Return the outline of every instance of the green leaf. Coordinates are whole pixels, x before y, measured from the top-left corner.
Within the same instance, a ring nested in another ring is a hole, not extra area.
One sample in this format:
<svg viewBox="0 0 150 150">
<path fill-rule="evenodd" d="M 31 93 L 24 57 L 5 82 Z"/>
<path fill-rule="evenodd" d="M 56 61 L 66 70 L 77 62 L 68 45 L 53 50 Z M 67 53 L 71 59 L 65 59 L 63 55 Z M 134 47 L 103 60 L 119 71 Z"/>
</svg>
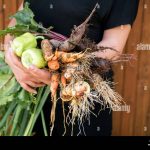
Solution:
<svg viewBox="0 0 150 150">
<path fill-rule="evenodd" d="M 6 74 L 11 75 L 12 73 L 11 69 L 7 66 L 9 65 L 4 65 L 0 64 L 0 75 Z"/>
<path fill-rule="evenodd" d="M 20 11 L 19 11 L 14 15 L 10 18 L 15 18 L 18 25 L 28 25 L 30 29 L 37 31 L 39 27 L 39 25 L 34 19 L 34 14 L 30 8 L 29 7 L 29 3 L 27 2 L 26 1 L 24 9 Z"/>
<path fill-rule="evenodd" d="M 18 24 L 12 27 L 9 27 L 4 30 L 1 30 L 0 32 L 0 36 L 4 36 L 8 34 L 16 36 L 19 36 L 23 34 L 24 33 L 29 31 L 29 26 L 27 25 L 20 25 Z"/>
<path fill-rule="evenodd" d="M 0 52 L 0 108 L 5 105 L 12 101 L 16 101 L 17 103 L 23 105 L 21 106 L 26 107 L 33 102 L 34 98 L 31 95 L 31 94 L 24 90 L 19 84 L 16 80 L 15 77 L 11 71 L 10 67 L 5 63 L 4 58 L 4 52 Z"/>
<path fill-rule="evenodd" d="M 32 102 L 32 97 L 30 96 L 31 94 L 23 89 L 21 87 L 21 89 L 16 96 L 17 97 L 17 101 L 22 107 L 27 108 L 27 106 L 29 106 Z"/>
<path fill-rule="evenodd" d="M 0 97 L 10 96 L 11 95 L 17 92 L 18 92 L 19 88 L 19 85 L 16 81 L 15 77 L 13 76 L 6 75 L 8 76 L 6 76 L 5 74 L 5 77 L 3 76 L 0 77 Z"/>
<path fill-rule="evenodd" d="M 5 105 L 8 104 L 8 103 L 13 101 L 14 100 L 14 96 L 12 95 L 10 96 L 5 97 L 7 96 L 4 97 L 0 97 L 0 107 Z"/>
<path fill-rule="evenodd" d="M 12 75 L 12 72 L 8 65 L 5 63 L 4 56 L 4 52 L 0 51 L 0 75 L 6 74 L 7 75 Z M 0 77 L 1 79 L 1 75 Z"/>
<path fill-rule="evenodd" d="M 4 74 L 0 76 L 0 93 L 4 87 L 5 85 L 6 87 L 6 85 L 10 80 L 11 82 L 12 75 L 10 75 Z"/>
<path fill-rule="evenodd" d="M 11 70 L 7 64 L 5 63 L 4 58 L 4 52 L 0 52 L 0 106 L 5 105 L 9 102 L 13 101 L 14 100 L 15 100 L 14 94 L 16 94 L 19 90 L 21 88 L 19 84 L 17 82 L 12 72 L 11 71 Z"/>
<path fill-rule="evenodd" d="M 4 60 L 4 52 L 2 51 L 0 51 L 0 60 Z"/>
<path fill-rule="evenodd" d="M 5 30 L 1 30 L 0 32 L 0 36 L 4 36 L 8 34 L 10 34 L 16 36 L 22 35 L 23 33 L 30 32 L 30 31 L 34 32 L 43 27 L 37 23 L 34 19 L 34 14 L 30 8 L 29 7 L 29 3 L 26 2 L 25 5 L 24 9 L 20 11 L 19 11 L 15 14 L 12 16 L 11 15 L 11 20 L 12 18 L 16 19 L 16 23 L 17 22 L 15 26 L 6 28 Z"/>
<path fill-rule="evenodd" d="M 19 97 L 21 93 L 22 92 L 20 92 L 22 88 L 21 87 L 17 82 L 14 76 L 8 75 L 0 75 L 0 106 L 5 105 L 9 102 L 19 100 L 21 101 L 20 97 Z M 23 97 L 22 98 L 23 100 Z"/>
</svg>

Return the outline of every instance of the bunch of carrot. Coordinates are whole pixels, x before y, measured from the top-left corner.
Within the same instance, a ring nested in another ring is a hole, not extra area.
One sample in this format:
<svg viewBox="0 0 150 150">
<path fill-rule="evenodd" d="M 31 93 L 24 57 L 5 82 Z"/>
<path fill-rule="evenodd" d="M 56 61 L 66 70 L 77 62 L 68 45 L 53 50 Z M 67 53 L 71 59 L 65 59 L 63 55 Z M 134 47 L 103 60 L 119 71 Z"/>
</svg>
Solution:
<svg viewBox="0 0 150 150">
<path fill-rule="evenodd" d="M 46 39 L 42 40 L 41 44 L 41 48 L 43 52 L 44 57 L 47 62 L 49 71 L 51 75 L 51 85 L 50 83 L 51 100 L 53 104 L 51 112 L 51 124 L 52 122 L 51 131 L 51 136 L 54 127 L 55 117 L 55 112 L 57 100 L 57 92 L 59 86 L 60 97 L 63 102 L 69 103 L 69 108 L 70 110 L 67 116 L 66 120 L 64 122 L 72 123 L 72 127 L 76 119 L 80 122 L 80 126 L 83 122 L 83 120 L 87 119 L 90 115 L 92 110 L 90 109 L 94 109 L 94 103 L 109 104 L 111 108 L 117 105 L 118 106 L 120 105 L 121 97 L 116 94 L 109 86 L 107 82 L 104 82 L 99 74 L 95 75 L 98 76 L 97 81 L 93 81 L 93 69 L 92 67 L 93 59 L 98 62 L 100 66 L 94 64 L 97 68 L 102 67 L 100 70 L 105 67 L 107 71 L 109 68 L 110 61 L 106 60 L 98 59 L 98 61 L 93 57 L 89 55 L 92 51 L 109 49 L 102 46 L 99 50 L 92 41 L 83 37 L 88 26 L 88 23 L 91 18 L 99 5 L 97 3 L 95 7 L 87 19 L 80 25 L 74 28 L 69 38 L 63 40 L 53 39 Z M 81 49 L 81 52 L 75 52 L 77 47 Z M 102 102 L 101 98 L 102 96 L 105 102 Z M 104 90 L 106 87 L 107 91 L 105 93 Z M 91 92 L 95 89 L 95 93 Z M 69 117 L 71 112 L 71 117 Z"/>
</svg>

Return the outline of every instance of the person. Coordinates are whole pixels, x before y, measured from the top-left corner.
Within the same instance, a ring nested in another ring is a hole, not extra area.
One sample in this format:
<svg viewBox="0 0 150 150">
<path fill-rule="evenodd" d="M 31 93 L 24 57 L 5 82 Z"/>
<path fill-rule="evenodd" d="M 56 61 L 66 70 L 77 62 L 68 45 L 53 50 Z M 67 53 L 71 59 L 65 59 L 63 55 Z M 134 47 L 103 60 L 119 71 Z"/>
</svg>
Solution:
<svg viewBox="0 0 150 150">
<path fill-rule="evenodd" d="M 87 37 L 92 40 L 97 44 L 97 47 L 102 46 L 111 47 L 122 53 L 130 32 L 133 23 L 136 17 L 138 8 L 139 0 L 98 0 L 99 8 L 96 11 L 96 12 L 90 21 L 89 28 L 87 33 Z M 41 0 L 24 0 L 30 3 L 30 7 L 34 13 L 36 21 L 42 23 L 44 27 L 53 26 L 55 31 L 66 36 L 69 36 L 74 25 L 80 25 L 87 17 L 91 12 L 97 2 L 97 0 Z M 15 56 L 10 48 L 6 48 L 5 55 L 6 61 L 11 68 L 17 80 L 24 89 L 32 93 L 36 93 L 36 88 L 43 86 L 50 83 L 50 74 L 45 70 L 37 68 L 33 66 L 28 69 L 24 68 L 21 63 L 16 56 Z M 86 121 L 79 134 L 79 129 L 78 124 L 74 124 L 74 135 L 80 135 L 82 136 L 86 134 L 88 136 L 110 136 L 112 133 L 112 114 L 109 109 L 100 112 L 100 114 L 96 117 L 91 115 L 90 121 L 90 125 Z M 54 131 L 53 135 L 59 136 L 63 134 L 64 131 L 63 120 L 61 105 L 59 104 L 56 111 L 56 118 Z M 98 57 L 115 60 L 119 57 L 117 53 L 108 49 L 103 53 L 99 51 L 95 52 Z M 108 80 L 113 81 L 113 72 L 111 68 L 109 71 L 104 74 L 103 78 Z M 39 120 L 35 127 L 35 131 L 38 135 L 42 135 L 42 127 Z M 44 109 L 46 118 L 49 124 L 49 113 L 50 111 L 49 104 L 46 104 Z M 5 44 L 9 44 L 13 37 L 8 34 L 5 38 Z M 71 126 L 68 125 L 66 135 L 71 135 Z M 100 106 L 96 105 L 94 112 L 96 115 L 99 112 Z M 15 21 L 14 19 L 10 22 L 9 26 L 15 25 Z M 24 7 L 22 3 L 20 10 Z M 50 101 L 46 102 L 50 104 Z M 49 128 L 49 125 L 46 126 Z"/>
</svg>

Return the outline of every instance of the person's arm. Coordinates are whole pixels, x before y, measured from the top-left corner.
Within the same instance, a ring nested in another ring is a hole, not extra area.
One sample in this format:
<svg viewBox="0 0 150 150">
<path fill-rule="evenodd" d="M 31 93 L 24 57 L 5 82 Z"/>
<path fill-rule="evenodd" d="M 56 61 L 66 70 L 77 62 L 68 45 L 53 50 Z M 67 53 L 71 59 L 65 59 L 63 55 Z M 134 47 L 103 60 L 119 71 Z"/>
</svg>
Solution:
<svg viewBox="0 0 150 150">
<path fill-rule="evenodd" d="M 110 47 L 116 50 L 117 50 L 117 52 L 109 49 L 103 52 L 99 51 L 100 52 L 95 52 L 94 55 L 96 55 L 98 57 L 106 59 L 110 59 L 114 60 L 118 59 L 120 54 L 122 54 L 123 50 L 125 45 L 131 29 L 131 25 L 123 25 L 125 26 L 121 26 L 110 29 L 104 31 L 103 39 L 102 40 L 97 46 L 97 47 L 102 46 L 106 47 Z"/>
<path fill-rule="evenodd" d="M 20 61 L 20 60 L 13 52 L 13 51 L 10 46 L 10 43 L 13 39 L 13 37 L 9 35 L 5 36 L 4 46 L 5 50 L 5 60 L 8 65 L 9 65 L 13 72 L 16 78 L 16 79 L 20 84 L 23 88 L 29 92 L 33 93 L 37 93 L 36 92 L 35 88 L 43 86 L 46 84 L 50 84 L 50 75 L 49 71 L 40 69 L 37 68 L 32 66 L 32 68 L 27 69 L 23 67 L 23 66 Z M 9 25 L 10 27 L 15 25 L 16 23 L 15 19 L 12 19 Z M 23 3 L 22 3 L 19 9 L 22 10 L 23 8 Z"/>
<path fill-rule="evenodd" d="M 104 27 L 104 33 L 102 41 L 97 45 L 100 46 L 112 47 L 118 51 L 117 53 L 111 50 L 107 50 L 107 51 L 103 53 L 101 52 L 97 52 L 96 55 L 103 58 L 112 59 L 118 59 L 119 55 L 119 53 L 121 54 L 126 43 L 129 33 L 134 22 L 136 18 L 138 10 L 139 0 L 132 0 L 132 3 L 131 0 L 114 0 L 112 3 L 111 8 L 106 15 L 102 23 L 103 29 Z M 98 9 L 97 11 L 99 15 L 100 17 L 103 9 Z"/>
</svg>

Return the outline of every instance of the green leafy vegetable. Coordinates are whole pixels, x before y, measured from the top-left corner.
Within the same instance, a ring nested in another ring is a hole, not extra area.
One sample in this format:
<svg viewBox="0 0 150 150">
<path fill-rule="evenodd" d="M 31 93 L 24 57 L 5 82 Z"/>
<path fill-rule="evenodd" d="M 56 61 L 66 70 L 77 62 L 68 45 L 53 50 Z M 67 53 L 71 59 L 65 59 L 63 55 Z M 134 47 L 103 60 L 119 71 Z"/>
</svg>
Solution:
<svg viewBox="0 0 150 150">
<path fill-rule="evenodd" d="M 24 100 L 30 101 L 29 100 L 29 98 L 26 98 L 31 96 L 30 95 L 30 94 L 24 90 L 23 90 L 19 84 L 16 80 L 11 70 L 7 64 L 5 63 L 4 58 L 4 54 L 1 50 L 0 53 L 0 106 L 6 105 L 7 104 L 12 101 L 19 100 L 20 102 Z M 26 95 L 26 97 L 25 96 L 23 95 Z"/>
<path fill-rule="evenodd" d="M 5 62 L 4 58 L 4 54 L 1 50 L 0 53 L 0 79 L 3 77 L 1 75 L 5 74 L 10 75 L 12 75 L 12 71 L 11 70 Z"/>
<path fill-rule="evenodd" d="M 34 15 L 32 11 L 29 7 L 29 3 L 25 3 L 25 6 L 23 10 L 19 11 L 14 15 L 10 18 L 15 18 L 17 23 L 17 24 L 22 25 L 28 25 L 29 27 L 29 29 L 37 31 L 39 27 L 39 24 L 35 22 L 37 21 L 34 20 Z"/>
<path fill-rule="evenodd" d="M 4 52 L 0 51 L 0 136 L 17 135 L 32 135 L 32 131 L 38 117 L 49 94 L 49 86 L 45 87 L 39 88 L 39 91 L 37 95 L 34 95 L 24 90 L 16 80 L 14 75 L 9 66 L 5 63 Z M 29 7 L 29 3 L 25 3 L 25 6 L 23 10 L 19 11 L 14 15 L 10 18 L 12 18 L 16 19 L 16 25 L 12 27 L 9 27 L 5 29 L 0 31 L 0 36 L 6 36 L 4 35 L 10 34 L 17 37 L 25 33 L 29 32 L 37 35 L 46 36 L 45 34 L 50 37 L 57 36 L 56 34 L 52 32 L 52 35 L 48 35 L 50 34 L 50 30 L 51 28 L 46 29 L 41 25 L 37 23 L 34 19 L 34 15 L 30 8 Z M 43 126 L 44 124 L 44 118 L 43 121 Z"/>
<path fill-rule="evenodd" d="M 16 26 L 6 28 L 5 30 L 1 30 L 0 32 L 0 36 L 4 36 L 8 34 L 10 34 L 16 36 L 22 35 L 24 33 L 29 31 L 29 26 L 27 25 L 14 25 Z"/>
<path fill-rule="evenodd" d="M 1 30 L 0 32 L 0 36 L 4 36 L 8 34 L 8 33 L 15 36 L 18 36 L 26 32 L 32 31 L 30 32 L 35 32 L 39 29 L 43 27 L 34 20 L 34 15 L 32 11 L 29 7 L 29 3 L 26 2 L 25 5 L 24 9 L 20 11 L 19 11 L 15 14 L 12 16 L 11 15 L 11 20 L 12 18 L 16 19 L 16 23 L 17 22 L 15 26 L 6 28 L 5 30 Z"/>
</svg>

